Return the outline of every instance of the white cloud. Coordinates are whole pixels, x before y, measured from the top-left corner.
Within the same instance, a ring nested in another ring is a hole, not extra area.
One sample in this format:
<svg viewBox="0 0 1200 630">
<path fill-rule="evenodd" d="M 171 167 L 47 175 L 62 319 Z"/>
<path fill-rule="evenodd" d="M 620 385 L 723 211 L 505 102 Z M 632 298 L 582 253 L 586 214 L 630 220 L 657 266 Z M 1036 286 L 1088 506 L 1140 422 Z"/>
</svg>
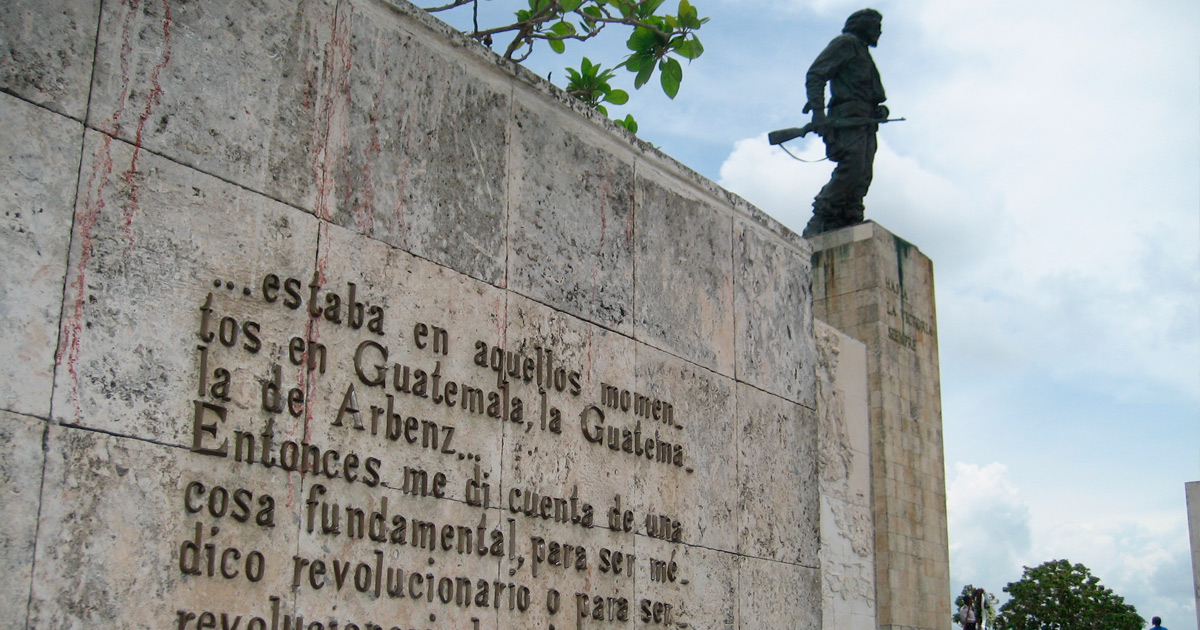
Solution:
<svg viewBox="0 0 1200 630">
<path fill-rule="evenodd" d="M 787 14 L 803 13 L 836 14 L 843 18 L 853 11 L 863 8 L 861 0 L 706 0 L 703 5 L 716 4 L 722 4 L 742 10 L 756 10 L 774 12 L 778 11 Z"/>
<path fill-rule="evenodd" d="M 798 157 L 816 163 L 805 163 L 794 160 L 779 148 L 770 146 L 765 133 L 757 137 L 740 140 L 720 168 L 720 185 L 744 197 L 798 233 L 802 231 L 811 214 L 811 204 L 814 194 L 828 179 L 833 167 L 831 162 L 815 162 L 824 158 L 824 149 L 819 138 L 811 137 L 790 142 L 787 147 Z"/>
<path fill-rule="evenodd" d="M 1008 480 L 1008 469 L 1001 463 L 992 463 L 983 467 L 959 462 L 954 465 L 955 472 L 947 490 L 948 514 L 952 592 L 957 594 L 963 584 L 970 583 L 998 593 L 1004 584 L 1019 577 L 1022 563 L 1028 562 L 1031 546 L 1030 511 L 1016 487 Z M 1016 576 L 1000 582 L 1006 576 Z"/>
</svg>

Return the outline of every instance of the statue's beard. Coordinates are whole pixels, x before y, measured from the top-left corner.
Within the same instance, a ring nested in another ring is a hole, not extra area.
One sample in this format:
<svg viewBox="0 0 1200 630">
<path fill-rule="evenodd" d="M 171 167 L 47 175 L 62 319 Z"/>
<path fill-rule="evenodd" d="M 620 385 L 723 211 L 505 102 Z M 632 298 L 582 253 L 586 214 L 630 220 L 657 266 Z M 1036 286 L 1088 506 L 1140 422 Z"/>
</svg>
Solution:
<svg viewBox="0 0 1200 630">
<path fill-rule="evenodd" d="M 852 30 L 851 32 L 866 43 L 871 47 L 876 47 L 880 35 L 877 33 L 866 32 L 862 29 Z"/>
</svg>

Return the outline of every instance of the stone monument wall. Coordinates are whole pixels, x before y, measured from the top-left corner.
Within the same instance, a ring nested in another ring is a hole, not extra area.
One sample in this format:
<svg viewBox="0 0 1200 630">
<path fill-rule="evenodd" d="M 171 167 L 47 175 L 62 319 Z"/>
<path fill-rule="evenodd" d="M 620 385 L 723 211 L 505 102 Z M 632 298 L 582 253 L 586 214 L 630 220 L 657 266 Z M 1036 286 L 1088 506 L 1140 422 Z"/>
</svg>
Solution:
<svg viewBox="0 0 1200 630">
<path fill-rule="evenodd" d="M 0 172 L 4 181 L 0 345 L 0 477 L 4 482 L 0 628 L 356 629 L 423 628 L 816 628 L 822 620 L 816 364 L 808 244 L 755 209 L 619 130 L 522 69 L 506 64 L 409 5 L 375 0 L 139 1 L 15 0 L 0 7 Z M 847 495 L 829 513 L 858 514 L 857 497 Z"/>
</svg>

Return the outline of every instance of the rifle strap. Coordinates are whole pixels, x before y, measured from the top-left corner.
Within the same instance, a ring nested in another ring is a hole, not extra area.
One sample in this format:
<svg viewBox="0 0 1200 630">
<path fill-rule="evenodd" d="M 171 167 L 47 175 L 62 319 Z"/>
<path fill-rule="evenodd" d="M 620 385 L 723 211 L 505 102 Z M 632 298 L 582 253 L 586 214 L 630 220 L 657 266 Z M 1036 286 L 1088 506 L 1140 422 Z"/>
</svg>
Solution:
<svg viewBox="0 0 1200 630">
<path fill-rule="evenodd" d="M 830 158 L 826 157 L 816 160 L 808 160 L 800 158 L 792 153 L 782 144 L 778 145 L 780 148 L 791 157 L 796 160 L 806 163 L 817 163 L 828 160 Z"/>
</svg>

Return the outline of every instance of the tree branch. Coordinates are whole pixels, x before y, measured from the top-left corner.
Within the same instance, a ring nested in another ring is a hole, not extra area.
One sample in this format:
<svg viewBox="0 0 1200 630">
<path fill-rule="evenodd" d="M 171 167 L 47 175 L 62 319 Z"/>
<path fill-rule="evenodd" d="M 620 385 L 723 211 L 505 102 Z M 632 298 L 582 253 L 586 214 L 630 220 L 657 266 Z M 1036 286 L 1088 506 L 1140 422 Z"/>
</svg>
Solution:
<svg viewBox="0 0 1200 630">
<path fill-rule="evenodd" d="M 669 40 L 674 34 L 663 31 L 656 25 L 634 17 L 616 16 L 605 6 L 593 5 L 601 11 L 601 16 L 590 15 L 578 9 L 569 13 L 561 13 L 561 5 L 556 1 L 544 6 L 535 14 L 525 20 L 474 32 L 469 34 L 471 38 L 489 44 L 493 35 L 517 31 L 506 48 L 503 57 L 510 60 L 519 62 L 525 60 L 531 53 L 533 40 L 558 41 L 572 40 L 585 41 L 593 37 L 609 24 L 615 24 L 647 29 L 663 40 Z M 540 28 L 548 22 L 563 19 L 573 13 L 591 28 L 584 34 L 561 35 L 540 32 Z M 432 12 L 450 9 L 477 1 L 478 0 L 454 0 L 450 4 L 425 10 Z M 526 46 L 530 48 L 522 55 L 516 56 Z M 692 29 L 682 29 L 683 34 Z"/>
<path fill-rule="evenodd" d="M 474 2 L 477 0 L 455 0 L 449 4 L 441 6 L 429 8 L 423 9 L 428 12 L 433 13 L 448 10 Z"/>
</svg>

